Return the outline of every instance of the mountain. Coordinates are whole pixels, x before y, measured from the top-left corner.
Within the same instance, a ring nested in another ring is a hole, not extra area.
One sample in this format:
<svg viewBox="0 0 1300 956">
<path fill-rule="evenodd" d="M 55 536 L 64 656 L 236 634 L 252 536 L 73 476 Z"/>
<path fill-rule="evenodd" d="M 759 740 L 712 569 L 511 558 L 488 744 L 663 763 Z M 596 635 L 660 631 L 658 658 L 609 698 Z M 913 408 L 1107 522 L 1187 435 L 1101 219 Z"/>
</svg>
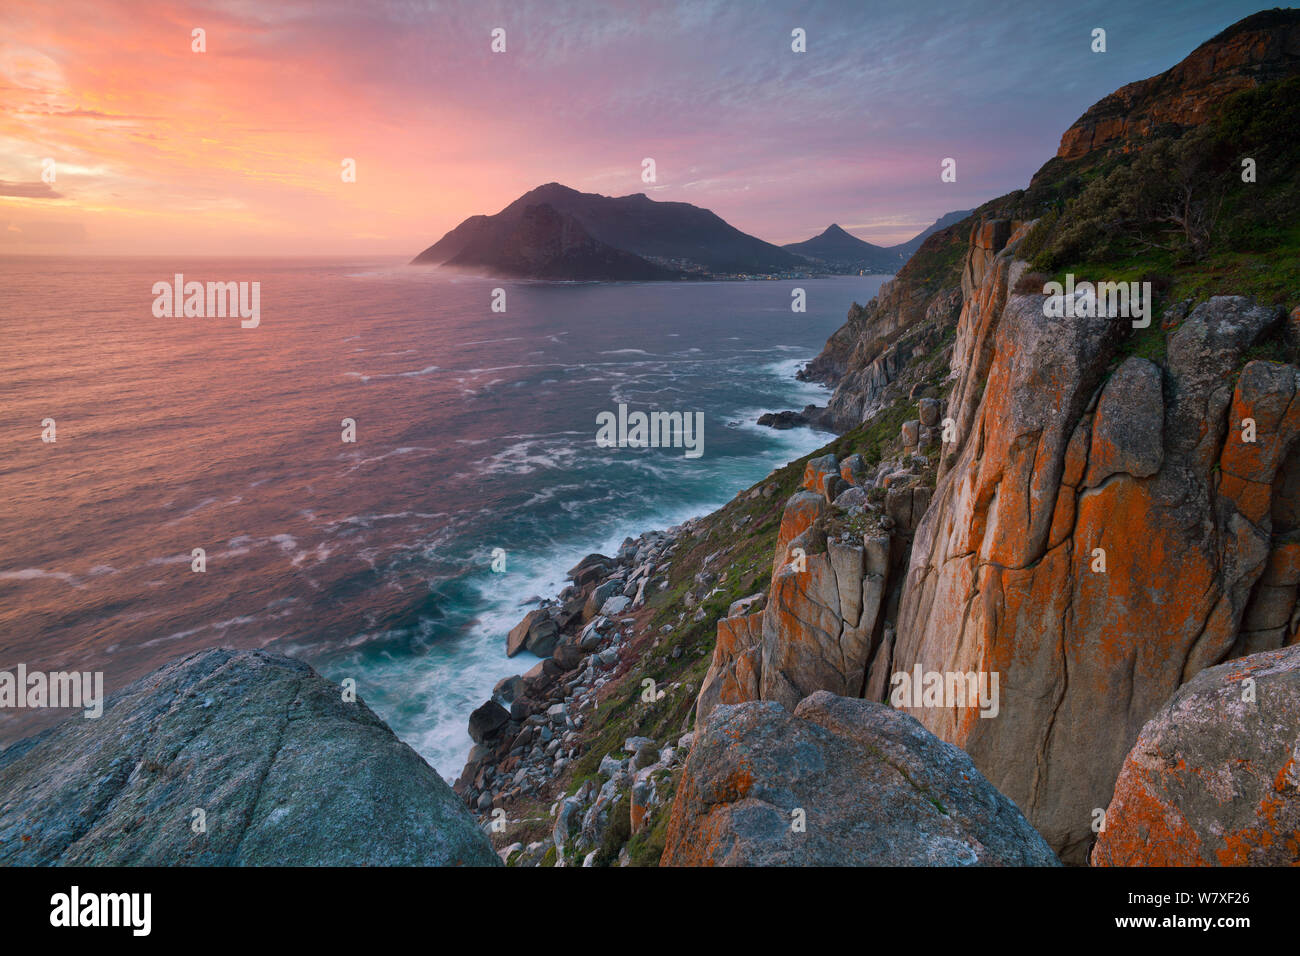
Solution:
<svg viewBox="0 0 1300 956">
<path fill-rule="evenodd" d="M 445 264 L 462 268 L 480 268 L 503 275 L 562 280 L 653 280 L 682 278 L 682 271 L 667 268 L 594 239 L 576 218 L 560 211 L 548 203 L 526 206 L 518 220 L 505 223 L 503 229 L 493 228 L 461 237 L 466 240 L 460 250 Z"/>
<path fill-rule="evenodd" d="M 1158 131 L 1184 129 L 1202 124 L 1223 100 L 1231 94 L 1294 75 L 1300 51 L 1295 10 L 1274 9 L 1250 15 L 1204 43 L 1173 68 L 1152 78 L 1128 84 L 1094 104 L 1062 136 L 1057 158 L 1069 161 L 1112 152 L 1132 150 L 1140 141 Z"/>
<path fill-rule="evenodd" d="M 887 251 L 899 254 L 904 262 L 912 257 L 926 239 L 938 232 L 967 218 L 974 210 L 961 210 L 948 213 L 938 219 L 935 223 L 913 238 L 904 243 L 890 247 Z"/>
<path fill-rule="evenodd" d="M 837 271 L 865 271 L 879 273 L 895 273 L 902 263 L 899 257 L 889 249 L 877 246 L 852 236 L 837 224 L 833 224 L 822 233 L 808 240 L 783 246 L 786 250 L 819 262 Z"/>
<path fill-rule="evenodd" d="M 617 198 L 582 192 L 551 182 L 525 194 L 493 216 L 471 216 L 417 256 L 412 263 L 474 267 L 505 274 L 553 278 L 633 278 L 630 274 L 654 265 L 660 272 L 639 278 L 676 278 L 685 275 L 773 274 L 806 267 L 806 260 L 738 230 L 710 211 L 684 202 L 655 202 L 642 193 Z M 534 207 L 548 207 L 559 215 L 528 213 Z M 600 261 L 608 262 L 611 272 L 599 275 Z M 547 249 L 561 258 L 547 256 Z M 525 235 L 516 232 L 524 224 Z M 576 242 L 584 248 L 569 248 Z"/>
<path fill-rule="evenodd" d="M 836 272 L 871 272 L 881 274 L 893 274 L 899 270 L 929 236 L 967 217 L 971 210 L 947 213 L 921 233 L 907 242 L 889 247 L 880 247 L 853 236 L 837 224 L 833 224 L 822 233 L 811 239 L 782 246 L 785 250 L 804 256 Z"/>
</svg>

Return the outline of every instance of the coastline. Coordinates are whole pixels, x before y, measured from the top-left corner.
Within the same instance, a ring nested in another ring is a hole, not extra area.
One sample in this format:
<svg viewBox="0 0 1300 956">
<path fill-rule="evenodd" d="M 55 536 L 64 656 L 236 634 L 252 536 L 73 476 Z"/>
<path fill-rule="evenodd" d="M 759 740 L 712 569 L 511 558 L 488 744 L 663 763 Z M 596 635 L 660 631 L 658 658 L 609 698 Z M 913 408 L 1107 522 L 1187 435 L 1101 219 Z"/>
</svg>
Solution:
<svg viewBox="0 0 1300 956">
<path fill-rule="evenodd" d="M 705 522 L 744 494 L 741 486 L 715 502 L 701 504 L 691 515 L 673 523 L 622 535 L 608 535 L 577 561 L 551 593 L 519 604 L 520 618 L 506 638 L 507 659 L 521 658 L 520 671 L 498 680 L 489 695 L 469 716 L 465 724 L 472 744 L 463 767 L 446 774 L 455 791 L 488 827 L 493 811 L 518 800 L 542 797 L 583 754 L 583 731 L 601 703 L 651 646 L 673 634 L 681 624 L 652 625 L 655 614 L 648 601 L 669 588 L 673 561 L 682 540 L 700 532 Z M 584 785 L 552 807 L 550 817 L 560 812 L 564 827 L 572 823 L 560 804 L 571 801 L 573 810 L 583 809 L 590 838 L 610 811 L 609 803 L 627 781 L 621 777 L 605 788 Z M 774 480 L 778 473 L 837 438 L 833 432 L 810 426 L 798 430 L 808 436 L 754 483 L 749 497 L 780 500 Z M 657 771 L 675 769 L 686 754 L 680 743 L 636 756 L 648 739 L 633 737 L 622 742 L 631 756 L 615 775 L 632 772 L 648 779 Z M 791 399 L 806 400 L 831 394 L 826 385 L 803 381 L 795 376 L 811 360 L 807 356 L 769 364 L 780 369 Z M 689 615 L 692 624 L 713 620 L 702 604 L 714 593 L 686 597 L 687 610 L 678 614 L 679 622 Z M 791 433 L 756 424 L 769 409 L 746 409 L 747 421 L 732 424 L 793 438 Z M 681 691 L 693 701 L 696 687 L 688 684 L 655 691 L 659 694 Z M 648 810 L 660 804 L 651 787 L 640 787 Z M 551 843 L 562 856 L 563 836 L 552 835 Z"/>
</svg>

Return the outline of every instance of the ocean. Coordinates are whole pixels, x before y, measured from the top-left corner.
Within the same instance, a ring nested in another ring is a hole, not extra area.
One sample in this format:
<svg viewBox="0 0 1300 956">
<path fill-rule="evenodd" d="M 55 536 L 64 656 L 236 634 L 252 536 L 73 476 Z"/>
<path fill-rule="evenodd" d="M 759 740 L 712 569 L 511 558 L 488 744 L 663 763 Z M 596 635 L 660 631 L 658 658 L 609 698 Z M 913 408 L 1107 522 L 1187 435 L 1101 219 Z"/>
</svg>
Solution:
<svg viewBox="0 0 1300 956">
<path fill-rule="evenodd" d="M 384 260 L 91 259 L 11 257 L 0 266 L 0 669 L 103 671 L 109 693 L 182 653 L 213 646 L 264 647 L 303 658 L 330 679 L 356 678 L 359 694 L 450 782 L 470 749 L 465 720 L 500 678 L 529 669 L 535 657 L 505 657 L 505 633 L 526 613 L 528 598 L 552 596 L 564 586 L 563 572 L 589 551 L 614 552 L 624 537 L 709 512 L 773 469 L 824 444 L 830 436 L 804 428 L 781 432 L 755 425 L 761 412 L 825 402 L 827 391 L 793 377 L 842 323 L 850 302 L 867 303 L 886 277 L 683 283 L 549 283 L 484 279 Z M 243 329 L 238 317 L 156 318 L 152 288 L 181 272 L 187 281 L 260 283 L 260 324 Z M 596 444 L 597 415 L 630 409 L 704 414 L 703 454 L 689 458 L 681 448 L 607 448 Z M 8 744 L 69 712 L 0 710 L 0 744 Z M 807 313 L 790 311 L 794 287 L 807 289 Z M 492 311 L 494 288 L 505 289 L 505 312 Z M 355 422 L 355 442 L 343 442 L 345 418 Z M 204 549 L 205 571 L 193 571 L 195 548 Z M 492 571 L 493 554 L 505 557 L 505 573 Z"/>
</svg>

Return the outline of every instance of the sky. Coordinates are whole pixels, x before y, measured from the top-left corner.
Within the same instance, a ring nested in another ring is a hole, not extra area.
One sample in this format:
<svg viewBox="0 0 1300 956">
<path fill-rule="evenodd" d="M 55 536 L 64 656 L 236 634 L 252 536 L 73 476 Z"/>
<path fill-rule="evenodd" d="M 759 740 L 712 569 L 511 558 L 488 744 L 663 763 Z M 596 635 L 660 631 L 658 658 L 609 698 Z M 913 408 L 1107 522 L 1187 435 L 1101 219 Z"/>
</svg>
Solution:
<svg viewBox="0 0 1300 956">
<path fill-rule="evenodd" d="M 532 187 L 552 181 L 607 195 L 636 194 L 705 206 L 746 232 L 777 244 L 808 239 L 834 222 L 877 245 L 903 242 L 943 215 L 1021 188 L 1058 147 L 1061 134 L 1091 104 L 1126 83 L 1162 72 L 1226 26 L 1269 4 L 1202 0 L 1032 3 L 907 0 L 903 2 L 654 2 L 647 0 L 359 3 L 246 0 L 208 3 L 6 0 L 0 6 L 0 254 L 414 255 L 470 215 L 495 213 Z M 956 183 L 939 180 L 943 159 L 956 159 Z M 1091 51 L 1093 29 L 1106 29 L 1106 53 Z M 806 32 L 806 53 L 791 50 L 796 27 Z M 497 28 L 505 30 L 505 53 L 491 50 Z M 645 158 L 654 159 L 655 181 L 642 181 Z M 355 182 L 344 182 L 344 160 L 355 160 Z M 195 52 L 194 30 L 203 29 L 204 52 Z"/>
</svg>

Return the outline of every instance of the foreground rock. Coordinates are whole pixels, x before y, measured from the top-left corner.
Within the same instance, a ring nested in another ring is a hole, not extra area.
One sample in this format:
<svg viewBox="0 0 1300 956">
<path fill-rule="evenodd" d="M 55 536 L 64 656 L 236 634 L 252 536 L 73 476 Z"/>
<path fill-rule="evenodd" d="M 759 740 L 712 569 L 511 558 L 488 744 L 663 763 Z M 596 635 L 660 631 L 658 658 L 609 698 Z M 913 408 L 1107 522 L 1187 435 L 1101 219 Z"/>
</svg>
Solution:
<svg viewBox="0 0 1300 956">
<path fill-rule="evenodd" d="M 1057 865 L 1051 850 L 1011 802 L 991 786 L 963 752 L 928 733 L 911 717 L 886 707 L 821 691 L 803 700 L 792 715 L 774 701 L 719 706 L 695 741 L 683 773 L 668 832 L 663 865 Z"/>
<path fill-rule="evenodd" d="M 1203 671 L 1179 690 L 1143 730 L 1124 765 L 1092 858 L 1093 866 L 1190 866 L 1213 865 L 1296 866 L 1300 857 L 1300 646 L 1254 655 Z"/>
<path fill-rule="evenodd" d="M 439 775 L 361 702 L 343 702 L 341 689 L 294 659 L 264 653 L 208 650 L 174 661 L 109 698 L 99 720 L 78 717 L 0 752 L 0 865 L 499 865 L 487 839 Z M 206 832 L 195 832 L 195 810 L 203 810 Z"/>
</svg>

